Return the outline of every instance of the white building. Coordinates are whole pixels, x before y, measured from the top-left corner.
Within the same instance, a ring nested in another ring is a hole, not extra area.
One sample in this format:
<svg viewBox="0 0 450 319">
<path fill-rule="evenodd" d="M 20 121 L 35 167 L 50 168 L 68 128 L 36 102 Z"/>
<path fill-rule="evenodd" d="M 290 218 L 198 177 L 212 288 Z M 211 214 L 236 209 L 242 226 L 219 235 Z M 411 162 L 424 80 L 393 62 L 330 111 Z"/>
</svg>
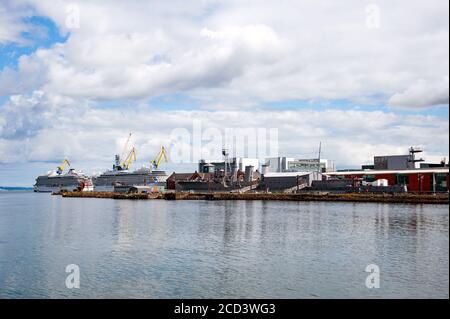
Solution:
<svg viewBox="0 0 450 319">
<path fill-rule="evenodd" d="M 236 164 L 236 166 L 239 170 L 244 172 L 246 167 L 248 166 L 252 166 L 253 168 L 253 172 L 256 172 L 254 171 L 259 170 L 259 159 L 255 158 L 246 158 L 240 157 L 238 158 L 233 158 L 232 160 L 232 164 Z"/>
<path fill-rule="evenodd" d="M 260 164 L 259 159 L 255 158 L 235 157 L 230 160 L 230 168 L 236 167 L 239 171 L 245 172 L 247 166 L 251 166 L 253 172 L 259 169 Z M 207 160 L 203 159 L 199 161 L 199 171 L 204 173 L 209 172 L 213 172 L 217 170 L 221 170 L 225 169 L 225 164 L 224 160 Z"/>
<path fill-rule="evenodd" d="M 274 157 L 270 158 L 266 158 L 265 169 L 263 169 L 263 171 L 268 172 L 286 172 L 288 167 L 288 162 L 294 160 L 294 158 L 280 157 Z"/>
<path fill-rule="evenodd" d="M 299 159 L 284 157 L 274 157 L 272 158 L 266 158 L 266 162 L 263 166 L 262 172 L 310 172 L 314 171 L 327 172 L 335 171 L 335 165 L 333 161 L 325 159 L 320 159 L 320 170 L 319 167 L 319 163 L 318 159 Z"/>
</svg>

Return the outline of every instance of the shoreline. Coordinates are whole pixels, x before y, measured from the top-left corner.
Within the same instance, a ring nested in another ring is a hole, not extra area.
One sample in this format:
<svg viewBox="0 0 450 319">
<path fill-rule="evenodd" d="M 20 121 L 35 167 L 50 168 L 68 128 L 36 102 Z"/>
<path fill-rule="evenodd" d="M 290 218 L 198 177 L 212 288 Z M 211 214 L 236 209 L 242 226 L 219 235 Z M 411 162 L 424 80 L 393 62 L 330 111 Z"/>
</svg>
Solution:
<svg viewBox="0 0 450 319">
<path fill-rule="evenodd" d="M 140 200 L 150 200 L 154 199 L 169 200 L 259 200 L 294 201 L 306 201 L 361 202 L 391 203 L 408 204 L 449 204 L 449 194 L 379 194 L 357 193 L 336 194 L 324 193 L 301 193 L 297 194 L 275 193 L 176 193 L 172 192 L 164 193 L 136 194 L 131 194 L 107 192 L 65 192 L 61 194 L 54 194 L 70 198 L 98 198 L 117 199 Z"/>
</svg>

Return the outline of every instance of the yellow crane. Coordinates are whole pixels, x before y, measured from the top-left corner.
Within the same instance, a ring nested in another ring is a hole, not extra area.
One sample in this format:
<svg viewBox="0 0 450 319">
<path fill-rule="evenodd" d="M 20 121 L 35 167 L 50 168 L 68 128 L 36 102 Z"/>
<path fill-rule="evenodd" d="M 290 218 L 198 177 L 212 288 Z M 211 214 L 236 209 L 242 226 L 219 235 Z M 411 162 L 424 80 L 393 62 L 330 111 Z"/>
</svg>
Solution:
<svg viewBox="0 0 450 319">
<path fill-rule="evenodd" d="M 66 165 L 70 166 L 70 164 L 67 158 L 65 158 L 63 162 L 60 166 L 57 167 L 57 174 L 62 174 L 66 166 Z"/>
<path fill-rule="evenodd" d="M 122 167 L 126 170 L 128 170 L 130 168 L 132 161 L 136 161 L 136 151 L 135 147 L 132 147 L 132 148 L 128 155 L 125 159 L 122 164 Z"/>
<path fill-rule="evenodd" d="M 165 162 L 168 162 L 167 154 L 165 149 L 164 146 L 161 146 L 161 148 L 158 154 L 155 159 L 151 161 L 151 164 L 154 169 L 158 169 L 163 158 L 164 158 Z"/>
<path fill-rule="evenodd" d="M 113 165 L 113 169 L 116 170 L 121 170 L 126 169 L 127 163 L 131 157 L 132 153 L 131 151 L 135 152 L 136 151 L 131 150 L 130 152 L 128 148 L 129 143 L 131 139 L 132 133 L 129 133 L 129 134 L 124 145 L 121 153 L 115 155 L 115 164 Z M 126 158 L 125 155 L 129 152 Z M 128 166 L 128 168 L 131 163 L 131 160 Z M 134 159 L 136 157 L 135 153 L 134 155 Z"/>
</svg>

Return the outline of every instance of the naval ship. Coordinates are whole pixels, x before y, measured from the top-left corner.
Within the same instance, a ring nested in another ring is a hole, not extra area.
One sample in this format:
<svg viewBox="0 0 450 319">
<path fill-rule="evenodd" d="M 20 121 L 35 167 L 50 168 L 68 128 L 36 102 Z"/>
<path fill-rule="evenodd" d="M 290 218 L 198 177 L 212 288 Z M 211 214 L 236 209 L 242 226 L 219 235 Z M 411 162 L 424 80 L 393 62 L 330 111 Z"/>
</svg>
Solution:
<svg viewBox="0 0 450 319">
<path fill-rule="evenodd" d="M 66 166 L 70 166 L 69 160 L 65 159 L 61 165 L 57 167 L 57 170 L 51 171 L 44 175 L 36 177 L 36 182 L 34 186 L 34 192 L 50 192 L 73 191 L 92 191 L 93 187 L 92 180 L 87 175 L 72 168 L 69 169 L 67 173 L 63 173 Z"/>
<path fill-rule="evenodd" d="M 136 170 L 130 170 L 131 162 L 136 160 L 136 149 L 133 147 L 127 156 L 122 161 L 120 155 L 115 155 L 115 163 L 112 169 L 93 177 L 94 192 L 95 191 L 113 192 L 117 186 L 149 186 L 164 185 L 168 176 L 165 171 L 158 169 L 163 157 L 167 163 L 167 154 L 163 146 L 155 160 L 151 161 L 151 168 L 143 167 Z"/>
</svg>

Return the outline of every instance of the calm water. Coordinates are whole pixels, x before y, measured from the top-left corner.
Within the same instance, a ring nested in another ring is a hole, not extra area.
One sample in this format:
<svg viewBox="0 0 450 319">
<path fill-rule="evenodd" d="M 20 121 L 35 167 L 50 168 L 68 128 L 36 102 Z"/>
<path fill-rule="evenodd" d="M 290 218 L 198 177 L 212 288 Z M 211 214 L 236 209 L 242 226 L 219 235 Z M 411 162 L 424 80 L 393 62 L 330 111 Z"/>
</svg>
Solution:
<svg viewBox="0 0 450 319">
<path fill-rule="evenodd" d="M 449 219 L 448 206 L 332 203 L 313 203 L 242 201 L 215 202 L 201 201 L 125 201 L 102 199 L 65 199 L 47 194 L 23 193 L 0 193 L 0 298 L 103 298 L 107 297 L 146 298 L 326 298 L 348 297 L 367 298 L 428 297 L 449 298 Z M 368 289 L 365 285 L 366 276 L 365 267 L 373 262 L 380 267 L 380 289 Z M 67 264 L 78 264 L 81 274 L 79 289 L 66 289 L 65 284 Z"/>
</svg>

